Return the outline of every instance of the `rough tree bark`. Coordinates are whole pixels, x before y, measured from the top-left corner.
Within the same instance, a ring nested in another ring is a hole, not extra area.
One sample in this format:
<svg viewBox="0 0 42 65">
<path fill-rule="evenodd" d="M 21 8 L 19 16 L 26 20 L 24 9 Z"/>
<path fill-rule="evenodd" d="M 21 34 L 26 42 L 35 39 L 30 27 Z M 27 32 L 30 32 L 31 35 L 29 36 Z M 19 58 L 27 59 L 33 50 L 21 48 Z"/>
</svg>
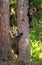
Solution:
<svg viewBox="0 0 42 65">
<path fill-rule="evenodd" d="M 12 60 L 13 58 L 12 54 L 11 53 L 10 38 L 9 31 L 10 27 L 9 16 L 9 0 L 0 0 L 0 65 L 4 65 L 2 64 L 7 61 L 8 64 L 8 60 Z"/>
<path fill-rule="evenodd" d="M 29 38 L 29 20 L 27 15 L 28 13 L 28 0 L 17 0 L 17 21 L 18 25 L 17 23 L 19 32 L 20 33 L 24 34 L 23 35 L 20 40 L 19 43 L 19 58 L 17 63 L 19 64 L 17 65 L 31 65 L 30 62 L 30 51 Z"/>
</svg>

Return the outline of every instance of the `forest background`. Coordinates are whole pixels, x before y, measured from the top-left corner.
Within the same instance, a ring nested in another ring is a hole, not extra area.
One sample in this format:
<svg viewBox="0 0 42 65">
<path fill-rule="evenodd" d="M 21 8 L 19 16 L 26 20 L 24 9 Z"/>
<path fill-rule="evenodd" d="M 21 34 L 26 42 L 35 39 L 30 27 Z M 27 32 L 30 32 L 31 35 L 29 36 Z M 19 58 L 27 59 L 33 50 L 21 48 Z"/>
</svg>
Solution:
<svg viewBox="0 0 42 65">
<path fill-rule="evenodd" d="M 38 62 L 38 64 L 42 65 L 40 63 L 42 63 L 42 0 L 30 0 L 29 3 L 29 8 L 30 12 L 29 15 L 30 13 L 29 17 L 30 16 L 29 20 L 30 18 L 29 24 L 30 22 L 29 26 L 29 30 L 30 40 L 30 46 L 31 56 L 33 60 L 33 64 L 35 60 L 37 63 L 34 63 L 37 64 Z M 16 0 L 9 0 L 10 10 L 10 34 L 14 33 L 12 32 L 16 30 L 17 30 L 17 7 Z M 16 57 L 18 56 L 16 55 L 15 55 Z"/>
</svg>

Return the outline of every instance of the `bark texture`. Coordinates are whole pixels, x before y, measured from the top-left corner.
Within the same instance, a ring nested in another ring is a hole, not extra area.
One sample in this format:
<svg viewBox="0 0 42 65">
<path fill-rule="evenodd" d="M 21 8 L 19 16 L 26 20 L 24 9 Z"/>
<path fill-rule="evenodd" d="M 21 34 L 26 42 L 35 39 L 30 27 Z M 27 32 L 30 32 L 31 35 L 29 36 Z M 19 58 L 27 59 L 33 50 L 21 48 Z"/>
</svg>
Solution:
<svg viewBox="0 0 42 65">
<path fill-rule="evenodd" d="M 28 13 L 28 0 L 17 0 L 17 20 L 19 33 L 22 33 L 23 35 L 20 40 L 19 43 L 19 58 L 17 63 L 19 64 L 17 65 L 31 65 L 30 62 L 30 51 L 29 38 L 29 20 L 27 15 Z"/>
<path fill-rule="evenodd" d="M 8 63 L 8 59 L 9 61 L 13 59 L 13 57 L 11 53 L 10 38 L 9 31 L 10 27 L 9 14 L 9 0 L 0 0 L 0 65 L 4 65 L 4 61 L 5 63 L 7 60 L 7 65 Z"/>
</svg>

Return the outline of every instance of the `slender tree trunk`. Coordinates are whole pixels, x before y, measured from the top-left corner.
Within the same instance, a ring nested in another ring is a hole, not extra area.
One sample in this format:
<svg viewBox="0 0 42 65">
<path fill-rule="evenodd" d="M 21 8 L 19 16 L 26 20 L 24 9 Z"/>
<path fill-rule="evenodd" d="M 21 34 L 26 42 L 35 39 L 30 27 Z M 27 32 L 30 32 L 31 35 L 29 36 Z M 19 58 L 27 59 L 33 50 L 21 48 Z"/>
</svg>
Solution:
<svg viewBox="0 0 42 65">
<path fill-rule="evenodd" d="M 19 43 L 19 54 L 18 65 L 31 65 L 30 62 L 30 51 L 29 38 L 29 20 L 27 15 L 28 13 L 28 0 L 17 0 L 17 17 L 18 27 L 19 33 L 22 33 L 23 35 L 20 40 Z"/>
<path fill-rule="evenodd" d="M 10 42 L 10 38 L 9 31 L 10 27 L 9 14 L 9 0 L 0 0 L 0 65 L 4 65 L 2 64 L 7 61 L 8 63 L 8 60 L 13 59 L 11 52 Z"/>
</svg>

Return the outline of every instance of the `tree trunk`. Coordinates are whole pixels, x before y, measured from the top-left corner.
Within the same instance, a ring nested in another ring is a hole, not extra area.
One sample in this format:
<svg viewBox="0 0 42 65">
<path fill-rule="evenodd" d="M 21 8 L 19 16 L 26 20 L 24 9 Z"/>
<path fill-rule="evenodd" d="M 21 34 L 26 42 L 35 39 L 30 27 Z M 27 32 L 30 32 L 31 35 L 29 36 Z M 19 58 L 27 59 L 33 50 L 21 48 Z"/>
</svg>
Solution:
<svg viewBox="0 0 42 65">
<path fill-rule="evenodd" d="M 10 38 L 9 31 L 10 27 L 9 14 L 9 1 L 7 0 L 0 0 L 0 65 L 4 65 L 2 64 L 7 61 L 8 64 L 8 60 L 12 60 L 13 58 L 12 54 L 11 53 Z"/>
<path fill-rule="evenodd" d="M 31 65 L 30 62 L 30 51 L 29 38 L 29 20 L 27 15 L 28 13 L 28 0 L 17 0 L 17 20 L 19 33 L 22 33 L 23 35 L 20 40 L 19 43 L 19 58 L 17 63 L 19 64 L 17 65 Z"/>
</svg>

